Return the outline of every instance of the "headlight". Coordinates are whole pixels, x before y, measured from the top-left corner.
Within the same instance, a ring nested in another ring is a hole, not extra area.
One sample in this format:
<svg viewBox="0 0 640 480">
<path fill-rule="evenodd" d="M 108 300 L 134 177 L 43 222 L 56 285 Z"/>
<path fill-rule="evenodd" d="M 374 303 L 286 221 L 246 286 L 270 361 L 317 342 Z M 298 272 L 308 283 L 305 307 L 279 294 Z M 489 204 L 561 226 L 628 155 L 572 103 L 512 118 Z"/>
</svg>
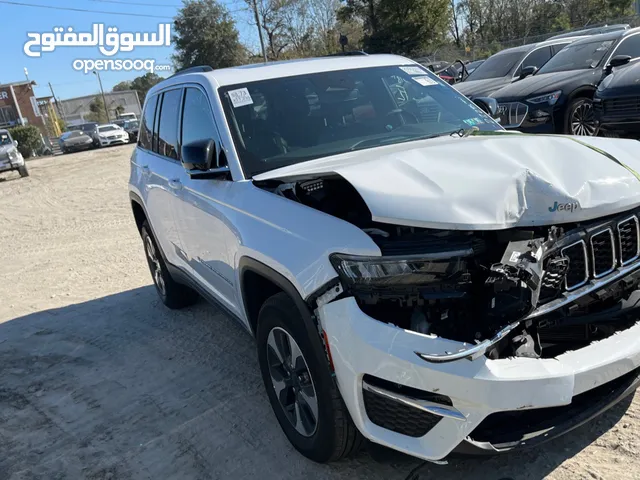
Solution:
<svg viewBox="0 0 640 480">
<path fill-rule="evenodd" d="M 555 105 L 559 99 L 563 91 L 556 91 L 543 95 L 542 95 L 525 100 L 529 103 L 536 104 L 548 103 L 548 105 Z"/>
<path fill-rule="evenodd" d="M 413 286 L 424 286 L 445 280 L 460 279 L 467 274 L 466 262 L 465 257 L 473 255 L 473 249 L 463 249 L 455 251 L 448 251 L 429 254 L 403 257 L 368 257 L 331 254 L 330 259 L 346 288 L 368 287 Z"/>
<path fill-rule="evenodd" d="M 18 153 L 16 149 L 13 149 L 8 152 L 9 159 L 14 160 L 18 158 Z"/>
</svg>

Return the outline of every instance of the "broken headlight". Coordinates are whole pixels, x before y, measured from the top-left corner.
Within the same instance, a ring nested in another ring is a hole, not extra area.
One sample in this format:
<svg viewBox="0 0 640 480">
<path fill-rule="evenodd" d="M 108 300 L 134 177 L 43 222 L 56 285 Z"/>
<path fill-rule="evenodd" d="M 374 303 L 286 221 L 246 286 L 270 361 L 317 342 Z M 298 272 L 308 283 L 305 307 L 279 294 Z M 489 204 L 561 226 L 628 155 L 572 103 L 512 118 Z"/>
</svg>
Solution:
<svg viewBox="0 0 640 480">
<path fill-rule="evenodd" d="M 467 267 L 465 258 L 473 254 L 473 249 L 465 249 L 455 251 L 441 252 L 423 255 L 415 255 L 403 257 L 369 257 L 334 254 L 329 258 L 346 288 L 357 287 L 422 286 L 453 279 L 465 275 Z"/>
</svg>

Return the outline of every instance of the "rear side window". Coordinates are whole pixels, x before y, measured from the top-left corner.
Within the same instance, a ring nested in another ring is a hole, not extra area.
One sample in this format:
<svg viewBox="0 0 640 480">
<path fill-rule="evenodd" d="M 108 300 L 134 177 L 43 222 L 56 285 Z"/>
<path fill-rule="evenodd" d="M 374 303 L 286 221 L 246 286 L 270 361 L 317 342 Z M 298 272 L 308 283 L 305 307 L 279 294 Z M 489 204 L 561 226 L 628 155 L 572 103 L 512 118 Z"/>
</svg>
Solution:
<svg viewBox="0 0 640 480">
<path fill-rule="evenodd" d="M 614 52 L 614 56 L 619 55 L 630 56 L 632 59 L 640 57 L 640 35 L 633 35 L 623 40 Z"/>
<path fill-rule="evenodd" d="M 154 119 L 158 96 L 153 96 L 148 100 L 144 111 L 142 125 L 140 130 L 139 141 L 140 148 L 141 147 L 152 151 L 152 136 Z"/>
<path fill-rule="evenodd" d="M 198 89 L 189 87 L 185 91 L 185 95 L 182 126 L 182 139 L 181 144 L 186 145 L 201 140 L 217 139 L 217 132 L 207 96 Z"/>
<path fill-rule="evenodd" d="M 182 90 L 180 89 L 166 91 L 163 96 L 159 120 L 158 134 L 157 153 L 164 156 L 174 159 L 178 159 L 178 121 Z"/>
</svg>

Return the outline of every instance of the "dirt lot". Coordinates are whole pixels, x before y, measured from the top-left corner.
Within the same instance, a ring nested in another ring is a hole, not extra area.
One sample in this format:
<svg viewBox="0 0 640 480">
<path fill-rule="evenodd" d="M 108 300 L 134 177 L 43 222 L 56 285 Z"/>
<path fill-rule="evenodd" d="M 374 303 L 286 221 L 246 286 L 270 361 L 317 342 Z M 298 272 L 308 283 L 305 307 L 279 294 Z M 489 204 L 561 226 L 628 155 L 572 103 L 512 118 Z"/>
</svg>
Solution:
<svg viewBox="0 0 640 480">
<path fill-rule="evenodd" d="M 15 173 L 1 174 L 0 191 L 0 479 L 168 479 L 243 478 L 276 479 L 404 479 L 418 466 L 414 479 L 543 479 L 617 479 L 640 478 L 640 394 L 623 402 L 601 418 L 536 451 L 486 459 L 455 460 L 446 466 L 427 465 L 397 454 L 383 459 L 379 453 L 365 451 L 355 459 L 331 465 L 315 465 L 297 454 L 285 440 L 268 404 L 258 371 L 253 340 L 235 323 L 204 302 L 181 312 L 168 311 L 156 298 L 129 208 L 126 184 L 131 147 L 120 147 L 28 162 L 32 177 L 22 179 Z"/>
</svg>

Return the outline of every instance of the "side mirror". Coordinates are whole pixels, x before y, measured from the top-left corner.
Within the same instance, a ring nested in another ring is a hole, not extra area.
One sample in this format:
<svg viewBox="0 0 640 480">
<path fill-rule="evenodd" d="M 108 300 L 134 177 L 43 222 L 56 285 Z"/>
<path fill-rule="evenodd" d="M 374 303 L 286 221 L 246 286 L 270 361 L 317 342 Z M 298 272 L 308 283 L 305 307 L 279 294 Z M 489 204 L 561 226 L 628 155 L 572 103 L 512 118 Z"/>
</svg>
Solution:
<svg viewBox="0 0 640 480">
<path fill-rule="evenodd" d="M 627 64 L 630 62 L 632 57 L 627 55 L 616 55 L 611 59 L 609 63 L 605 68 L 605 74 L 608 75 L 612 72 L 613 68 L 622 66 Z"/>
<path fill-rule="evenodd" d="M 497 100 L 493 98 L 489 97 L 478 97 L 472 100 L 479 107 L 486 113 L 495 119 L 499 117 L 499 106 Z"/>
<path fill-rule="evenodd" d="M 529 76 L 536 75 L 534 74 L 538 71 L 538 67 L 532 66 L 527 66 L 523 68 L 522 69 L 519 78 L 521 80 Z"/>
<path fill-rule="evenodd" d="M 13 142 L 14 147 L 18 147 L 18 142 L 19 141 L 15 140 Z"/>
<path fill-rule="evenodd" d="M 181 147 L 181 155 L 183 164 L 192 179 L 208 179 L 224 177 L 228 175 L 230 171 L 228 166 L 219 166 L 213 164 L 216 157 L 216 146 L 214 140 L 201 140 L 190 143 Z"/>
</svg>

